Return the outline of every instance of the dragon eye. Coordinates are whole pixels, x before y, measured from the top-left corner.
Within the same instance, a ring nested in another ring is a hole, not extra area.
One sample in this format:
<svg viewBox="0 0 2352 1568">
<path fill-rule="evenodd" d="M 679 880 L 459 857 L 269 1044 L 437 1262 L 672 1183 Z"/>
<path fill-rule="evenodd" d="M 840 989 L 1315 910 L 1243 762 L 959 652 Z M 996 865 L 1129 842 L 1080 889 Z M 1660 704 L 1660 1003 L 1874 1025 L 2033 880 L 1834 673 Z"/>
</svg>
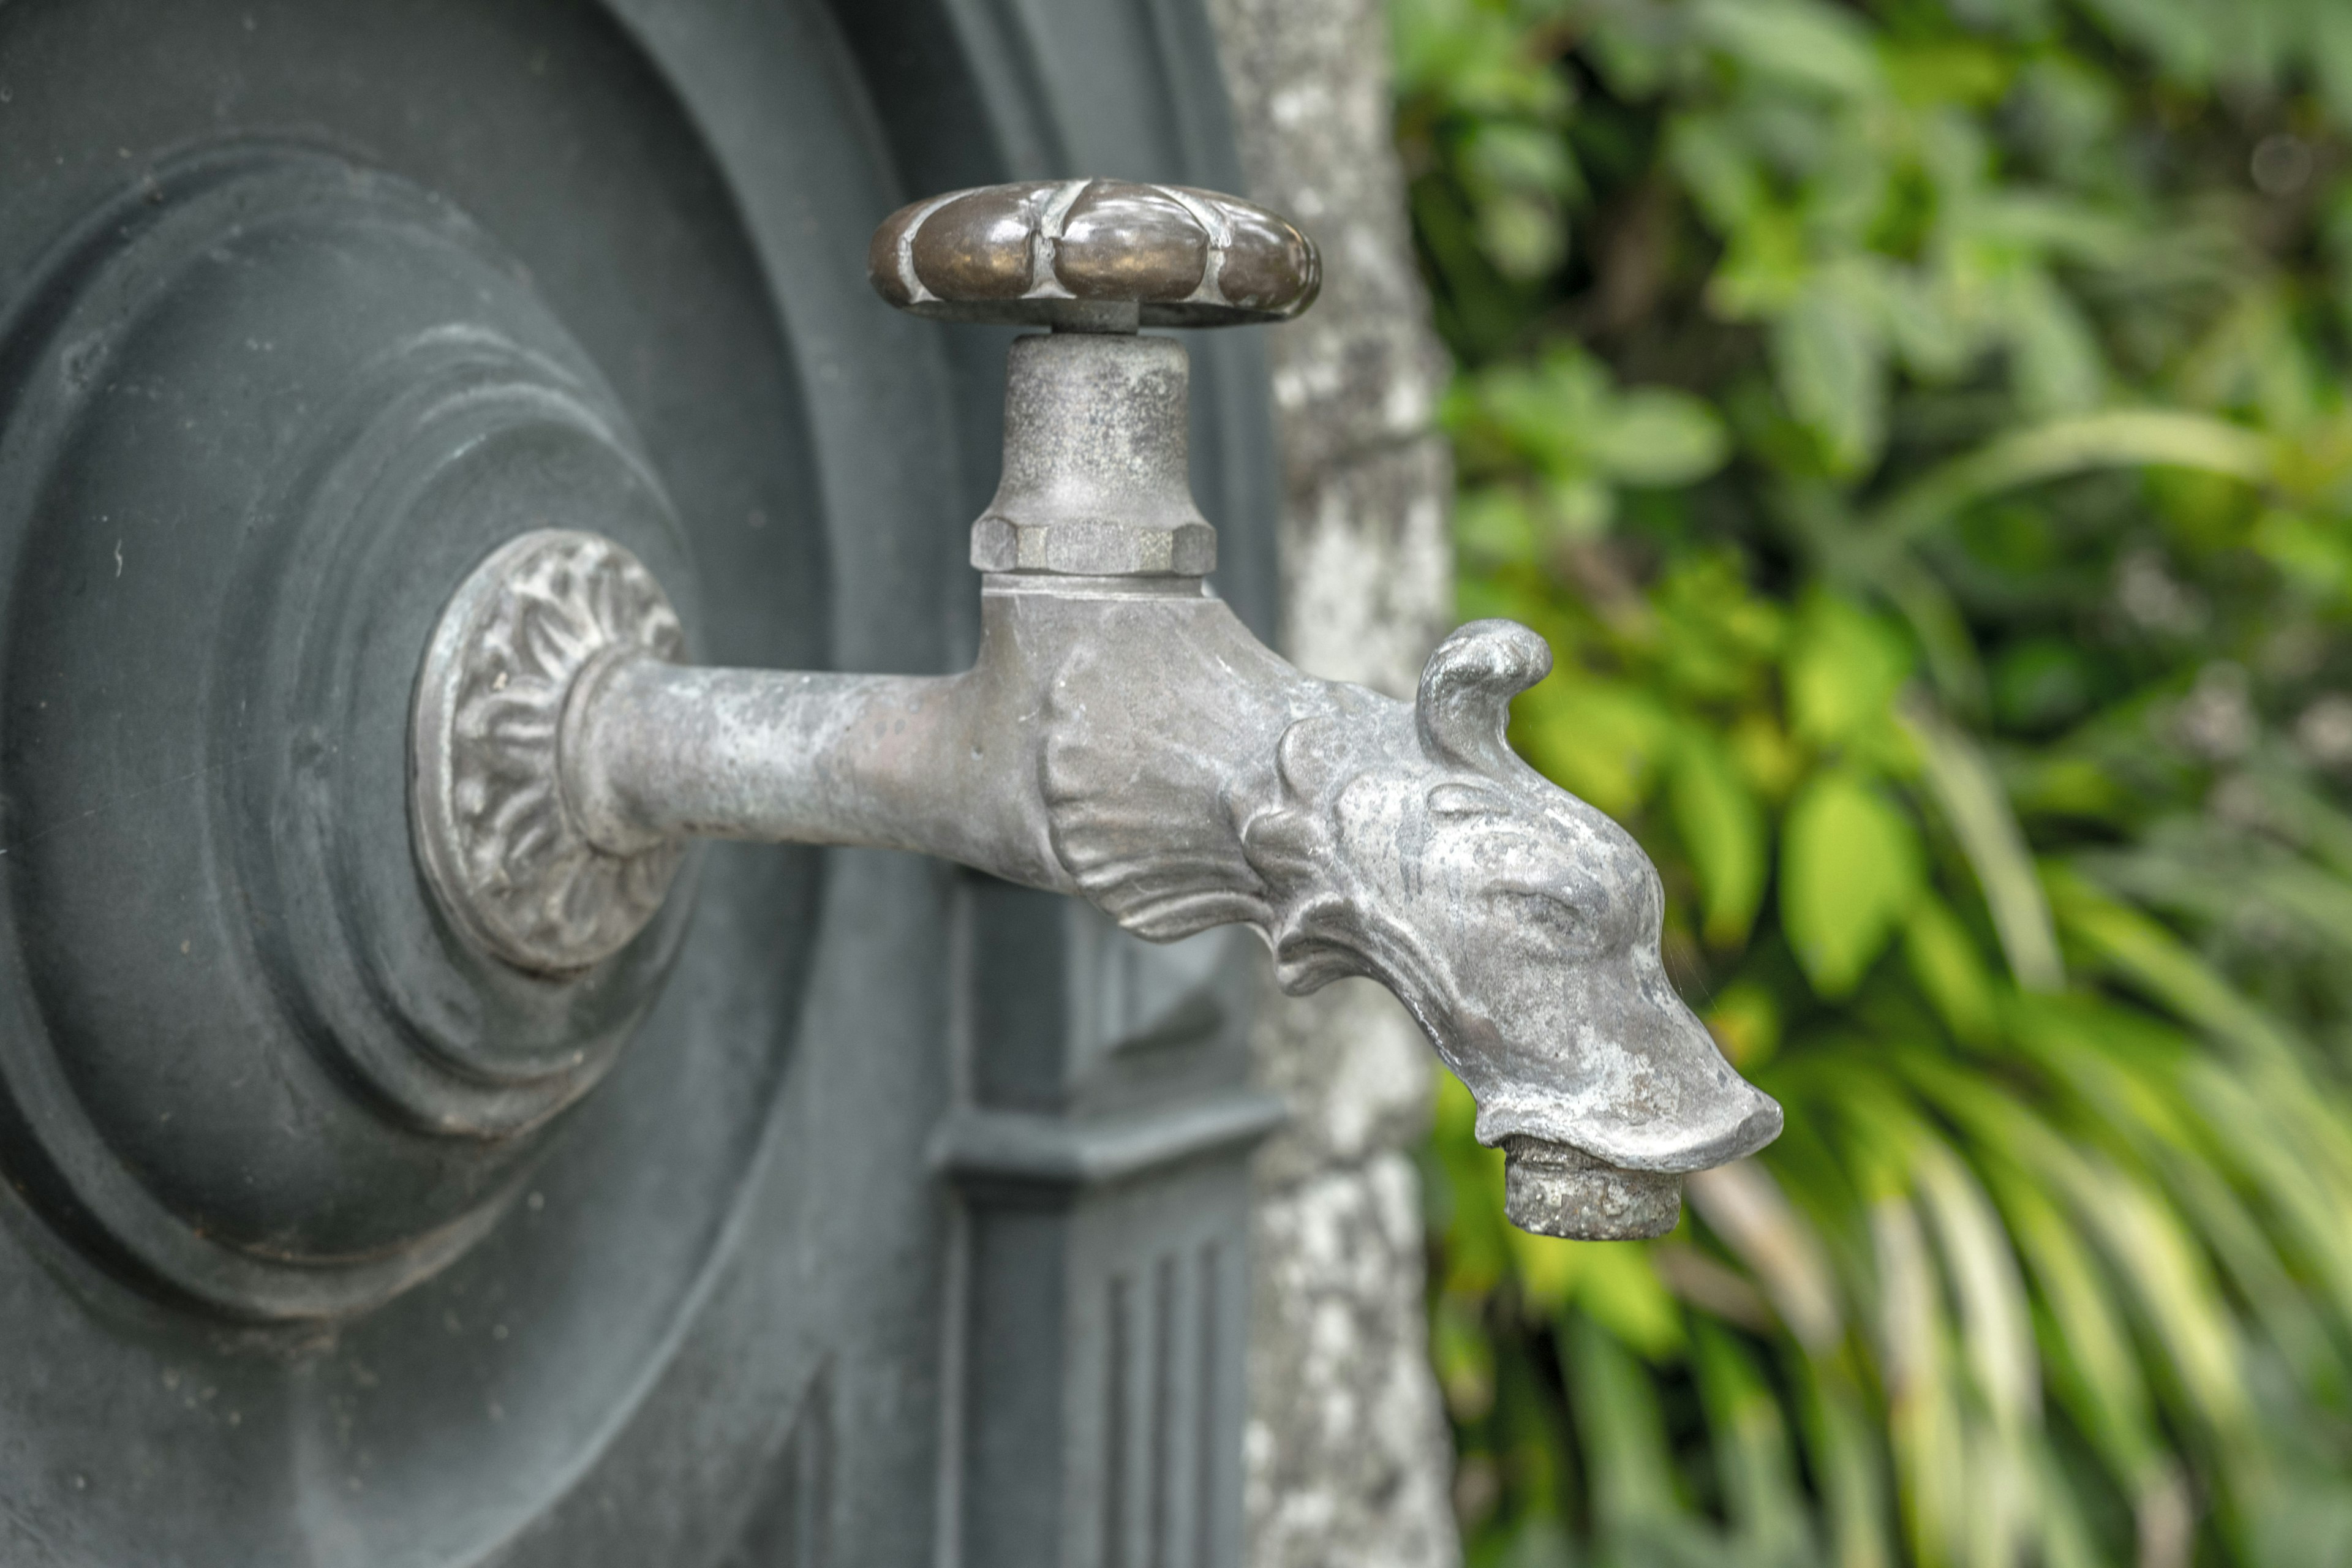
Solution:
<svg viewBox="0 0 2352 1568">
<path fill-rule="evenodd" d="M 1597 919 L 1556 894 L 1529 889 L 1507 887 L 1496 889 L 1498 912 L 1504 916 L 1505 931 L 1523 942 L 1539 943 L 1549 960 L 1573 959 L 1599 952 L 1607 943 L 1607 932 Z"/>
<path fill-rule="evenodd" d="M 1528 889 L 1504 888 L 1497 889 L 1497 895 L 1514 919 L 1573 933 L 1580 930 L 1585 922 L 1578 910 L 1554 895 Z"/>
<path fill-rule="evenodd" d="M 1507 810 L 1506 800 L 1491 785 L 1450 780 L 1431 789 L 1426 798 L 1428 809 L 1435 816 L 1461 818 L 1502 815 Z"/>
</svg>

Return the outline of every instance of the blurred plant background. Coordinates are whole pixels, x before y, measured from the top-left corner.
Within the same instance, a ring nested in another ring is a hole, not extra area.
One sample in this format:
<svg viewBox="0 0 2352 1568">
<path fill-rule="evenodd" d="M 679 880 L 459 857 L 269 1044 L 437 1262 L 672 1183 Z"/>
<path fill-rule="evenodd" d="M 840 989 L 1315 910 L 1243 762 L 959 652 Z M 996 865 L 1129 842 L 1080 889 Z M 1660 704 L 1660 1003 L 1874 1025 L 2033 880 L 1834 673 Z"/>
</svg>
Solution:
<svg viewBox="0 0 2352 1568">
<path fill-rule="evenodd" d="M 1400 126 L 1422 256 L 1459 371 L 1445 411 L 1461 467 L 1462 613 L 1521 617 L 1551 640 L 1559 673 L 1519 700 L 1514 739 L 1549 776 L 1633 826 L 1666 878 L 1668 965 L 1738 1067 L 1787 1107 L 1788 1132 L 1758 1160 L 1693 1181 L 1682 1228 L 1654 1245 L 1528 1238 L 1503 1224 L 1499 1158 L 1472 1142 L 1467 1097 L 1449 1084 L 1431 1150 L 1433 1338 L 1462 1454 L 1455 1495 L 1473 1564 L 2265 1564 L 2352 1563 L 2352 3 L 2307 0 L 1394 0 Z"/>
</svg>

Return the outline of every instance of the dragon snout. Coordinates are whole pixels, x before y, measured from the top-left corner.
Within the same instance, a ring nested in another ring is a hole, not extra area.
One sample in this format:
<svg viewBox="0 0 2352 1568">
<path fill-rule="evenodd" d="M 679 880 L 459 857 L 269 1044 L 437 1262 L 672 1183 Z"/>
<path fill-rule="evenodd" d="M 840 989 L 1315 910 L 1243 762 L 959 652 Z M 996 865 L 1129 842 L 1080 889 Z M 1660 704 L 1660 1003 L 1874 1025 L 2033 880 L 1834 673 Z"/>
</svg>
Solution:
<svg viewBox="0 0 2352 1568">
<path fill-rule="evenodd" d="M 1644 1169 L 1614 1164 L 1575 1145 L 1523 1135 L 1506 1138 L 1506 1215 L 1515 1225 L 1532 1233 L 1577 1239 L 1642 1239 L 1666 1235 L 1677 1224 L 1684 1175 L 1738 1158 L 1771 1142 L 1782 1129 L 1782 1111 L 1776 1101 L 1742 1081 L 1738 1086 L 1750 1104 L 1727 1133 L 1673 1155 L 1675 1168 Z"/>
<path fill-rule="evenodd" d="M 1652 983 L 1614 985 L 1602 979 L 1577 987 L 1579 1004 L 1543 1046 L 1482 1018 L 1455 1035 L 1457 1068 L 1479 1101 L 1478 1137 L 1506 1152 L 1506 1214 L 1512 1223 L 1533 1233 L 1580 1239 L 1633 1239 L 1664 1235 L 1678 1220 L 1683 1176 L 1743 1157 L 1770 1142 L 1782 1129 L 1781 1108 L 1731 1068 L 1705 1027 L 1660 977 Z"/>
</svg>

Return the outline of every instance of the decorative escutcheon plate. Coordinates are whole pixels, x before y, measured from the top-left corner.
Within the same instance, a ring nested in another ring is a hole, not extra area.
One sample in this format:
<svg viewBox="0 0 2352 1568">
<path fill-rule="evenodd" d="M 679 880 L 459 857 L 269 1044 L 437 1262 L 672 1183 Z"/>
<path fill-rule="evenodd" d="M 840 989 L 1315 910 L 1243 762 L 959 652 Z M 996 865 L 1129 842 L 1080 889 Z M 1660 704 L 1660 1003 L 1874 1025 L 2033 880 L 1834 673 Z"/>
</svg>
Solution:
<svg viewBox="0 0 2352 1568">
<path fill-rule="evenodd" d="M 657 840 L 632 853 L 614 853 L 591 842 L 562 797 L 558 740 L 568 699 L 593 689 L 597 676 L 620 659 L 647 656 L 675 662 L 687 651 L 681 624 L 657 582 L 630 552 L 601 535 L 542 529 L 514 538 L 484 561 L 455 595 L 433 637 L 418 683 L 412 732 L 419 855 L 446 910 L 490 951 L 528 970 L 559 973 L 583 969 L 616 953 L 638 934 L 666 897 L 686 851 L 682 840 Z"/>
</svg>

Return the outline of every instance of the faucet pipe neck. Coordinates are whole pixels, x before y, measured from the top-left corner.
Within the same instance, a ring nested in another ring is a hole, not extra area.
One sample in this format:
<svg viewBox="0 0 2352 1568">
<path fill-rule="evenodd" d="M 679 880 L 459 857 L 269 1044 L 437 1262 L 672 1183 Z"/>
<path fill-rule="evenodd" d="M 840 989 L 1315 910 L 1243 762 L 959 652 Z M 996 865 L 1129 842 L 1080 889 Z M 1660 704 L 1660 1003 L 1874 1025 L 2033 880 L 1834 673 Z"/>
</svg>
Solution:
<svg viewBox="0 0 2352 1568">
<path fill-rule="evenodd" d="M 1008 362 L 1002 478 L 996 494 L 971 530 L 971 564 L 981 572 L 1091 577 L 1202 577 L 1215 568 L 1216 534 L 1193 500 L 1189 479 L 1189 357 L 1174 339 L 1105 332 L 1058 331 L 1016 339 Z"/>
<path fill-rule="evenodd" d="M 1192 578 L 1150 577 L 1118 581 L 1006 573 L 988 578 L 980 657 L 969 671 L 941 678 L 692 668 L 631 652 L 583 673 L 565 708 L 557 745 L 564 806 L 590 845 L 607 856 L 631 857 L 687 837 L 892 848 L 940 856 L 1016 882 L 1060 892 L 1084 892 L 1055 810 L 1101 762 L 1069 748 L 1068 704 L 1102 714 L 1123 709 L 1135 734 L 1116 771 L 1137 794 L 1116 809 L 1214 846 L 1206 862 L 1237 864 L 1231 804 L 1270 780 L 1275 742 L 1301 696 L 1286 683 L 1291 673 Z M 1100 658 L 1107 638 L 1126 650 L 1151 649 L 1139 681 Z"/>
</svg>

